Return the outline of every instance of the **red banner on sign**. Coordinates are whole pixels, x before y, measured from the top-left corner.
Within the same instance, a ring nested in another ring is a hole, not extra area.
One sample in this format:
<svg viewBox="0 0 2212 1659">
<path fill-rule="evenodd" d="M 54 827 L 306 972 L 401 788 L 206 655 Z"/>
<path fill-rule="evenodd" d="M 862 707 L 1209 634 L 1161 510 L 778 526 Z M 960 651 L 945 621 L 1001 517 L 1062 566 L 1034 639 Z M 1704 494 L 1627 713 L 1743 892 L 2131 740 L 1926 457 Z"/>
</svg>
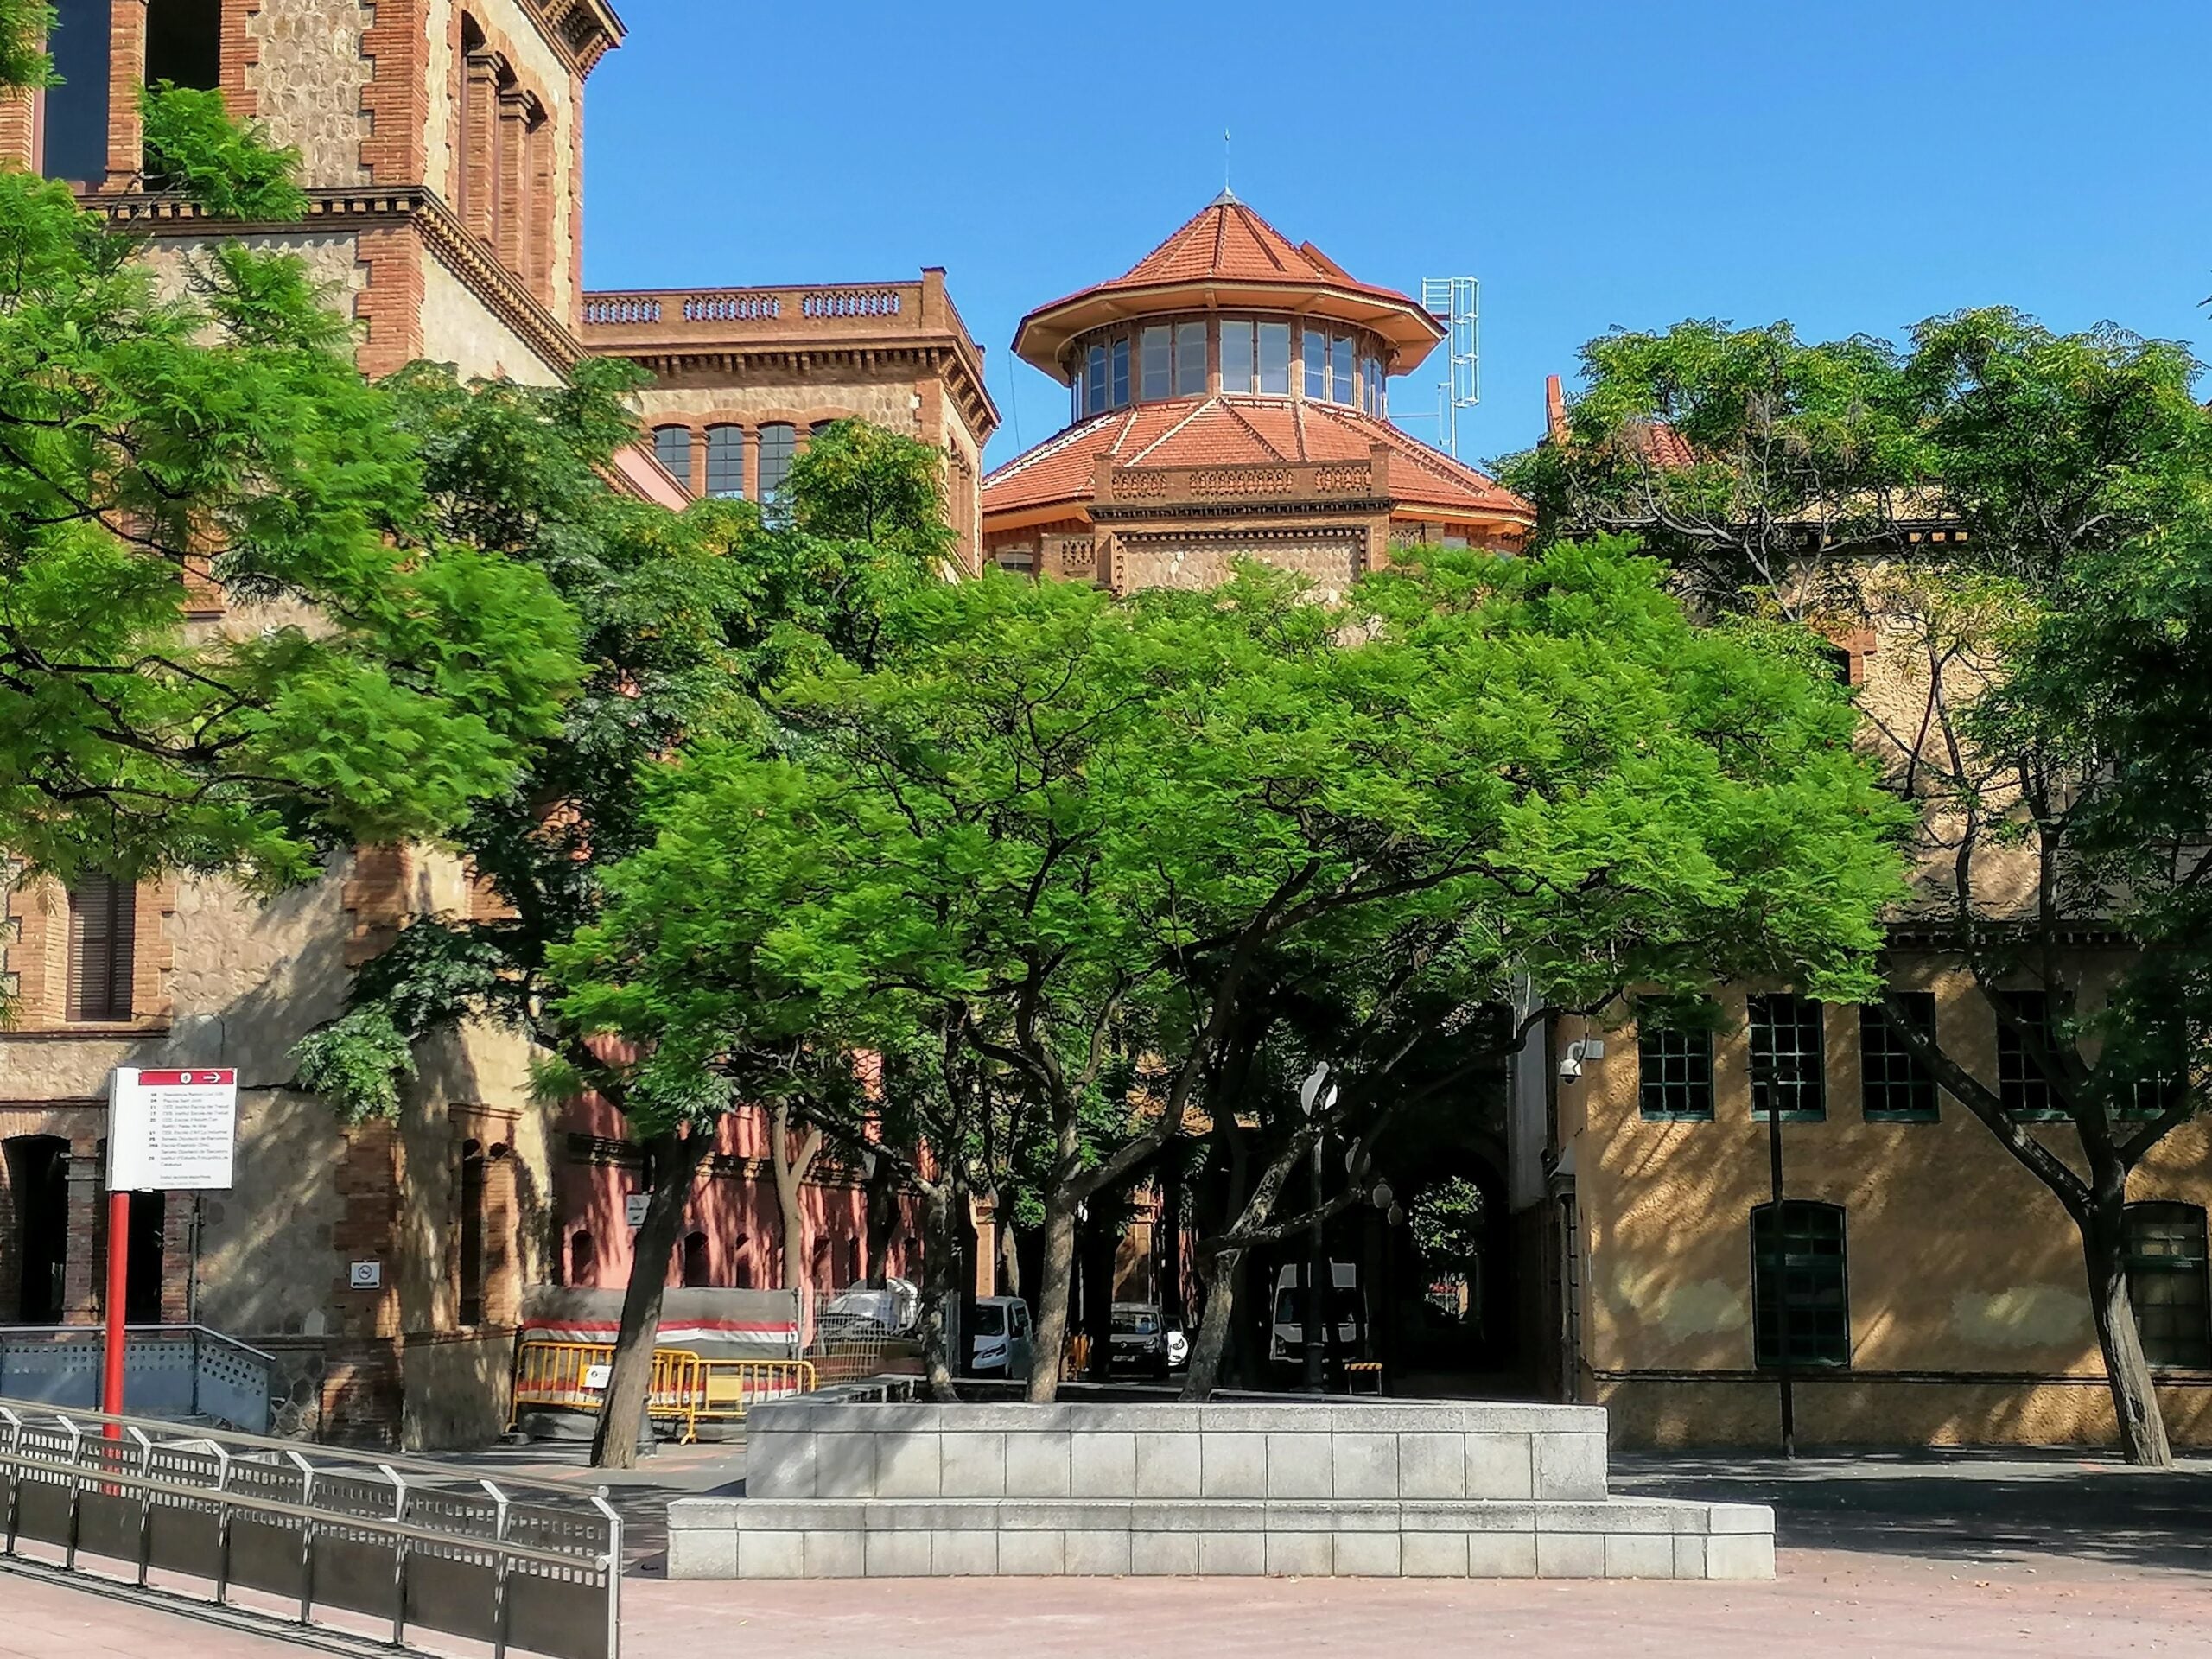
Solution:
<svg viewBox="0 0 2212 1659">
<path fill-rule="evenodd" d="M 228 1086 L 236 1084 L 236 1072 L 232 1069 L 203 1069 L 188 1071 L 140 1071 L 138 1079 L 140 1086 Z"/>
</svg>

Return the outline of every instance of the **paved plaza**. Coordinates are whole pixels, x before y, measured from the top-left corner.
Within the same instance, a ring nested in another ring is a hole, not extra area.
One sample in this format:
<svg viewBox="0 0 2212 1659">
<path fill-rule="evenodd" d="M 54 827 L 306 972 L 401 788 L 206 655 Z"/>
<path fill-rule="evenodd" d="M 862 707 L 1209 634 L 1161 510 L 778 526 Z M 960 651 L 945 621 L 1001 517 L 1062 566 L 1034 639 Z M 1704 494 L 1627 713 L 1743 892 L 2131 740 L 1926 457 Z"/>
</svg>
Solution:
<svg viewBox="0 0 2212 1659">
<path fill-rule="evenodd" d="M 2212 1464 L 2158 1475 L 2068 1459 L 1967 1458 L 1812 1459 L 1791 1466 L 1758 1459 L 1621 1458 L 1616 1491 L 1774 1503 L 1778 1514 L 1779 1578 L 1772 1584 L 1249 1580 L 1001 1580 L 671 1584 L 660 1578 L 648 1536 L 625 1592 L 627 1659 L 758 1653 L 822 1659 L 1096 1652 L 1123 1659 L 1262 1659 L 1262 1656 L 1342 1653 L 1408 1659 L 1441 1654 L 1541 1654 L 1559 1659 L 1772 1659 L 1772 1656 L 2094 1656 L 2212 1654 Z M 0 1576 L 0 1659 L 278 1659 L 300 1649 L 45 1583 Z M 660 1466 L 672 1485 L 709 1486 L 729 1465 L 699 1449 Z M 625 1507 L 645 1507 L 642 1483 Z"/>
</svg>

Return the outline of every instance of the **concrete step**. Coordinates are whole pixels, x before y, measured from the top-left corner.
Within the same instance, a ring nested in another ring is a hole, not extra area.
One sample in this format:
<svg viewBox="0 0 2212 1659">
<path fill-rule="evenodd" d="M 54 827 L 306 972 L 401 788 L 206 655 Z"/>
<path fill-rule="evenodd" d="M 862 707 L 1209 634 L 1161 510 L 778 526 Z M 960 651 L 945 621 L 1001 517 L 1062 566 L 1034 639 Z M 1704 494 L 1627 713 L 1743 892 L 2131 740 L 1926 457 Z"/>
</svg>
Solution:
<svg viewBox="0 0 2212 1659">
<path fill-rule="evenodd" d="M 1312 1576 L 1758 1579 L 1773 1576 L 1773 1511 L 1761 1505 L 1622 1497 L 1570 1501 L 1371 1500 L 777 1498 L 681 1499 L 670 1506 L 669 1575 L 681 1579 L 1086 1575 Z"/>
</svg>

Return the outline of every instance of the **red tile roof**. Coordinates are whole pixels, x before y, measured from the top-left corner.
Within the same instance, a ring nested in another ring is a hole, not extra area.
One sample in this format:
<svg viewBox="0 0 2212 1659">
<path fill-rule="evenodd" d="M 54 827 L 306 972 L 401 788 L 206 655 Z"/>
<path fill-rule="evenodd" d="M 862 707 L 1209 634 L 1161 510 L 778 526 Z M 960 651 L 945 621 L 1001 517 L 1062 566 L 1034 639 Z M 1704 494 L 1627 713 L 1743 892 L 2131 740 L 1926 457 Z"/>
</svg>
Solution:
<svg viewBox="0 0 2212 1659">
<path fill-rule="evenodd" d="M 1226 189 L 1122 275 L 1083 289 L 1033 309 L 1018 327 L 1014 349 L 1024 358 L 1052 373 L 1054 355 L 1073 332 L 1146 313 L 1142 296 L 1157 291 L 1167 309 L 1192 302 L 1186 289 L 1223 290 L 1201 301 L 1201 309 L 1231 304 L 1273 303 L 1377 329 L 1392 345 L 1394 372 L 1408 372 L 1444 336 L 1445 327 L 1407 294 L 1357 279 L 1311 242 L 1297 245 Z"/>
<path fill-rule="evenodd" d="M 1216 397 L 1205 399 L 1141 404 L 1082 422 L 993 471 L 983 482 L 983 506 L 987 516 L 1059 503 L 1080 505 L 1091 495 L 1098 455 L 1112 455 L 1119 464 L 1179 467 L 1367 459 L 1370 445 L 1381 442 L 1392 450 L 1391 496 L 1408 505 L 1534 522 L 1529 505 L 1480 473 L 1429 447 L 1389 423 L 1349 407 L 1313 401 Z"/>
</svg>

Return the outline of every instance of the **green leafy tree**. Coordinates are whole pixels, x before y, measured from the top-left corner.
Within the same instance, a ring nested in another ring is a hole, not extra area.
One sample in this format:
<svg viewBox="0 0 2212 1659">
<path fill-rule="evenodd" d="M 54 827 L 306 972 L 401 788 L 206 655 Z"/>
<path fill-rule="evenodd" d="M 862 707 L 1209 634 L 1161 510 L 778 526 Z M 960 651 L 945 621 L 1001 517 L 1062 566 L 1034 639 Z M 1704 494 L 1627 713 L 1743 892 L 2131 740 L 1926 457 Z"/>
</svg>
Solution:
<svg viewBox="0 0 2212 1659">
<path fill-rule="evenodd" d="M 1848 748 L 1849 709 L 1816 679 L 1739 638 L 1691 631 L 1652 573 L 1614 549 L 1564 550 L 1541 570 L 1472 555 L 1364 586 L 1343 615 L 1307 602 L 1281 573 L 1250 568 L 1214 595 L 1144 594 L 1118 604 L 1091 588 L 985 578 L 923 594 L 891 614 L 882 664 L 794 681 L 776 702 L 798 760 L 733 751 L 669 772 L 656 809 L 659 837 L 624 870 L 608 918 L 562 962 L 574 1010 L 649 1040 L 654 1062 L 715 1078 L 762 1010 L 810 995 L 817 1039 L 850 1047 L 898 1040 L 898 1029 L 950 1033 L 1027 1102 L 1046 1155 L 1034 1400 L 1056 1386 L 1081 1211 L 1168 1150 L 1234 1051 L 1270 953 L 1396 906 L 1526 929 L 1492 949 L 1533 963 L 1561 993 L 1618 980 L 1622 960 L 1713 966 L 1716 938 L 1733 964 L 1864 992 L 1873 917 L 1896 888 L 1880 802 Z M 1614 919 L 1603 969 L 1543 934 L 1585 913 Z M 1624 917 L 1653 937 L 1642 956 L 1630 949 Z"/>
<path fill-rule="evenodd" d="M 1663 522 L 1659 544 L 1688 574 L 1732 572 L 1703 589 L 1722 608 L 1796 607 L 1834 632 L 1872 629 L 1893 682 L 1860 704 L 1893 791 L 1918 812 L 1914 896 L 1895 913 L 1885 965 L 1892 984 L 1956 967 L 1992 1020 L 2027 1057 L 2050 1109 L 2040 1122 L 2009 1109 L 2001 1091 L 1887 996 L 1892 1024 L 1935 1077 L 2055 1198 L 2076 1230 L 2122 1445 L 2132 1461 L 2167 1464 L 2171 1453 L 2130 1299 L 2124 1259 L 2128 1178 L 2167 1137 L 2208 1106 L 2203 986 L 2212 938 L 2199 912 L 2207 798 L 2188 748 L 2196 743 L 2206 501 L 2212 497 L 2212 422 L 2193 392 L 2198 366 L 2184 348 L 2111 327 L 2057 334 L 2014 310 L 1986 308 L 1923 321 L 1903 346 L 1800 346 L 1784 327 L 1734 334 L 1713 324 L 1592 342 L 1567 440 L 1516 461 L 1508 473 L 1539 494 L 1551 533 L 1625 521 Z M 1835 364 L 1850 367 L 1827 400 L 1847 461 L 1813 487 L 1791 483 L 1790 457 L 1821 453 L 1817 432 L 1779 448 L 1730 443 L 1727 434 L 1771 426 L 1775 383 L 1825 382 Z M 1688 453 L 1664 454 L 1649 442 L 1654 422 L 1674 423 Z M 1713 503 L 1700 518 L 1653 507 L 1686 492 Z M 1777 365 L 1764 378 L 1734 372 L 1746 354 Z"/>
<path fill-rule="evenodd" d="M 656 1048 L 661 1029 L 637 1008 L 604 1026 L 574 1014 L 552 994 L 550 957 L 600 918 L 610 868 L 651 843 L 650 787 L 663 761 L 734 742 L 771 753 L 791 738 L 761 698 L 779 680 L 872 652 L 884 607 L 930 582 L 946 542 L 934 453 L 912 441 L 844 423 L 818 436 L 791 469 L 792 523 L 765 530 L 748 505 L 703 500 L 681 514 L 624 497 L 605 482 L 612 452 L 636 438 L 633 368 L 601 360 L 579 365 L 569 386 L 460 384 L 448 369 L 417 365 L 386 383 L 422 464 L 427 514 L 442 537 L 541 572 L 575 613 L 584 674 L 555 738 L 531 747 L 513 787 L 476 810 L 456 841 L 508 913 L 418 919 L 357 974 L 346 1013 L 298 1046 L 300 1077 L 350 1116 L 390 1115 L 418 1042 L 468 1020 L 485 1020 L 525 1033 L 544 1055 L 537 1085 L 549 1097 L 593 1090 L 620 1114 L 646 1154 L 649 1193 L 594 1456 L 621 1466 L 633 1458 L 664 1279 L 691 1186 L 728 1112 L 748 1103 L 767 1110 L 776 1130 L 778 1188 L 785 1200 L 786 1281 L 803 1283 L 804 1234 L 796 1191 L 823 1147 L 811 1119 L 858 1122 L 851 1055 L 816 1041 L 805 1001 L 762 1012 L 712 1077 Z"/>
<path fill-rule="evenodd" d="M 437 536 L 423 520 L 422 469 L 390 393 L 365 383 L 353 364 L 351 331 L 296 258 L 219 239 L 194 255 L 183 292 L 166 297 L 139 242 L 78 207 L 66 186 L 0 171 L 0 847 L 29 866 L 66 877 L 92 867 L 130 878 L 156 868 L 229 871 L 266 890 L 305 878 L 334 848 L 442 834 L 513 783 L 527 748 L 555 730 L 575 671 L 571 619 L 539 571 Z M 296 213 L 287 158 L 225 118 L 213 94 L 153 93 L 145 108 L 176 184 L 215 214 Z M 26 79 L 26 47 L 44 9 L 16 6 L 0 15 L 0 78 Z"/>
</svg>

